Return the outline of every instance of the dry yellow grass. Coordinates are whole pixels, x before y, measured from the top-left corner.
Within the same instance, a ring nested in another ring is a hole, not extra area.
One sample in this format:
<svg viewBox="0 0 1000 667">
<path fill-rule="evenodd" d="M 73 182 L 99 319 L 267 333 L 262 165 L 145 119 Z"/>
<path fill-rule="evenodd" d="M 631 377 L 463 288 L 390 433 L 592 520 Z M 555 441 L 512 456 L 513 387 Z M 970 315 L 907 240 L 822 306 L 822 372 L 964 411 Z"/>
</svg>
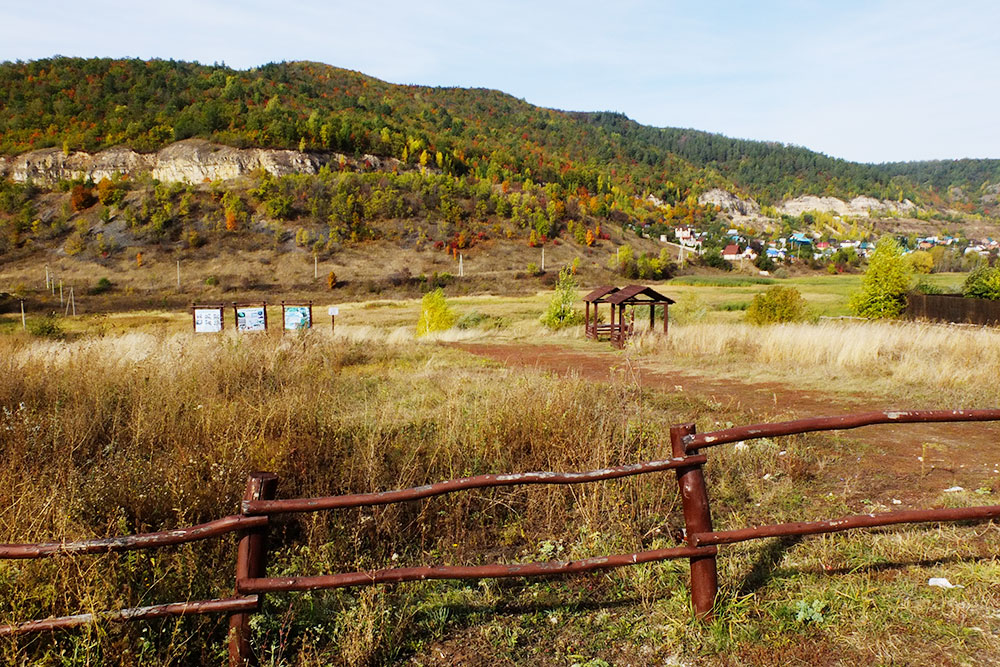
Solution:
<svg viewBox="0 0 1000 667">
<path fill-rule="evenodd" d="M 955 407 L 994 406 L 1000 403 L 1000 331 L 993 329 L 901 322 L 873 322 L 827 319 L 816 324 L 800 323 L 765 326 L 742 324 L 700 324 L 672 326 L 668 337 L 646 336 L 636 340 L 636 347 L 648 358 L 701 366 L 705 371 L 736 375 L 744 379 L 769 379 L 830 389 L 874 391 L 905 398 L 958 401 Z M 831 379 L 837 379 L 836 387 L 829 384 Z"/>
<path fill-rule="evenodd" d="M 534 297 L 453 299 L 456 308 L 509 319 L 507 328 L 455 330 L 415 341 L 416 301 L 343 304 L 335 337 L 318 315 L 314 331 L 282 335 L 191 335 L 185 315 L 162 327 L 50 342 L 17 335 L 0 339 L 0 541 L 20 541 L 102 536 L 187 524 L 232 513 L 251 468 L 278 471 L 281 497 L 397 488 L 482 472 L 589 469 L 664 456 L 667 427 L 675 422 L 742 422 L 743 416 L 679 394 L 641 387 L 625 372 L 610 384 L 498 367 L 438 342 L 475 339 L 563 342 L 590 349 L 576 330 L 552 336 L 536 322 L 548 295 Z M 573 664 L 581 655 L 648 665 L 665 655 L 717 664 L 771 664 L 774 656 L 802 644 L 801 662 L 843 659 L 935 664 L 996 657 L 998 625 L 994 618 L 997 533 L 992 527 L 958 527 L 817 538 L 794 544 L 763 543 L 727 548 L 721 561 L 723 587 L 719 619 L 709 630 L 690 622 L 684 563 L 651 565 L 594 577 L 533 583 L 419 584 L 355 593 L 273 596 L 254 640 L 274 665 L 379 664 L 429 660 L 443 650 L 453 663 L 475 653 L 487 664 Z M 292 575 L 400 565 L 574 558 L 669 545 L 679 520 L 672 476 L 656 475 L 586 487 L 505 490 L 388 507 L 309 516 L 276 526 L 271 572 Z M 636 349 L 647 359 L 735 375 L 751 365 L 774 378 L 818 385 L 835 373 L 851 386 L 966 398 L 967 404 L 995 402 L 999 336 L 992 331 L 840 321 L 768 327 L 704 324 L 671 327 L 670 337 L 639 338 Z M 233 546 L 226 540 L 147 555 L 57 559 L 36 563 L 0 562 L 0 621 L 230 594 Z M 709 474 L 716 525 L 724 527 L 855 513 L 843 485 L 823 475 L 836 451 L 820 435 L 713 451 Z M 215 620 L 167 622 L 62 634 L 40 641 L 0 642 L 0 658 L 12 664 L 53 664 L 64 654 L 66 664 L 192 664 L 219 662 L 226 624 Z M 945 595 L 924 585 L 928 576 L 947 576 L 969 588 Z M 796 622 L 797 603 L 824 602 L 822 622 Z M 948 500 L 974 505 L 996 502 L 992 494 L 971 492 Z M 964 625 L 983 628 L 983 634 L 955 630 Z"/>
</svg>

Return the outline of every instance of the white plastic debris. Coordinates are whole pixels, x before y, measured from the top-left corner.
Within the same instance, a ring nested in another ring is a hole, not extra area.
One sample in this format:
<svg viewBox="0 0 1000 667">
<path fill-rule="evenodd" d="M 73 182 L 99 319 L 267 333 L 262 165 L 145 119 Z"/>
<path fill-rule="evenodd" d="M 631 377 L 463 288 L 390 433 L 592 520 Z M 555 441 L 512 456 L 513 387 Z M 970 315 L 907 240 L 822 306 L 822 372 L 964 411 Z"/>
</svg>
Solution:
<svg viewBox="0 0 1000 667">
<path fill-rule="evenodd" d="M 778 452 L 778 456 L 784 456 L 788 453 L 784 450 Z"/>
<path fill-rule="evenodd" d="M 748 445 L 744 441 L 740 441 L 735 444 L 735 450 L 739 451 L 743 451 L 747 449 Z"/>
<path fill-rule="evenodd" d="M 944 490 L 944 493 L 952 493 L 964 491 L 964 488 L 960 486 L 954 486 Z"/>
<path fill-rule="evenodd" d="M 928 585 L 934 587 L 939 587 L 944 589 L 965 588 L 961 585 L 955 585 L 950 582 L 947 578 L 930 578 L 928 581 Z"/>
<path fill-rule="evenodd" d="M 766 480 L 770 480 L 772 476 L 770 473 L 766 473 L 763 477 L 762 479 L 766 481 Z"/>
<path fill-rule="evenodd" d="M 890 502 L 894 505 L 898 505 L 903 504 L 901 503 L 903 502 L 898 499 L 893 498 Z"/>
</svg>

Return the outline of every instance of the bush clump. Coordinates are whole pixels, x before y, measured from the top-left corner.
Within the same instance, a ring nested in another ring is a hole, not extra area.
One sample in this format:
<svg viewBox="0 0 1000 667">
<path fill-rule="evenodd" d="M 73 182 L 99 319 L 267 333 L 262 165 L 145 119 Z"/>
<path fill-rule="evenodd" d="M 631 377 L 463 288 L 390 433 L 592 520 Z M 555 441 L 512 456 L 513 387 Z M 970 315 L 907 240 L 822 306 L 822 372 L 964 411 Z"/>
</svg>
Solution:
<svg viewBox="0 0 1000 667">
<path fill-rule="evenodd" d="M 701 255 L 701 260 L 703 264 L 710 267 L 728 271 L 732 270 L 732 265 L 729 261 L 725 260 L 720 250 L 716 248 L 710 248 Z"/>
<path fill-rule="evenodd" d="M 578 324 L 582 321 L 582 316 L 574 307 L 577 297 L 577 283 L 571 271 L 568 267 L 561 270 L 555 288 L 555 292 L 546 311 L 539 321 L 547 327 L 556 330 Z"/>
<path fill-rule="evenodd" d="M 63 338 L 65 334 L 55 315 L 50 313 L 44 317 L 33 321 L 28 325 L 28 329 L 31 334 L 38 337 L 57 339 Z"/>
<path fill-rule="evenodd" d="M 755 295 L 746 311 L 745 317 L 746 321 L 752 324 L 767 324 L 799 321 L 805 319 L 807 310 L 805 302 L 798 290 L 793 287 L 781 286 L 772 286 L 765 291 Z"/>
<path fill-rule="evenodd" d="M 1000 267 L 991 267 L 984 265 L 973 270 L 969 275 L 963 285 L 962 292 L 964 297 L 994 300 L 1000 300 Z"/>
<path fill-rule="evenodd" d="M 95 295 L 105 293 L 109 291 L 113 288 L 113 284 L 107 277 L 103 277 L 98 280 L 96 284 L 88 290 L 88 294 Z"/>
<path fill-rule="evenodd" d="M 417 324 L 417 335 L 422 336 L 435 331 L 441 331 L 449 329 L 455 324 L 457 317 L 455 313 L 448 304 L 442 289 L 438 288 L 424 295 L 422 299 L 420 317 Z"/>
</svg>

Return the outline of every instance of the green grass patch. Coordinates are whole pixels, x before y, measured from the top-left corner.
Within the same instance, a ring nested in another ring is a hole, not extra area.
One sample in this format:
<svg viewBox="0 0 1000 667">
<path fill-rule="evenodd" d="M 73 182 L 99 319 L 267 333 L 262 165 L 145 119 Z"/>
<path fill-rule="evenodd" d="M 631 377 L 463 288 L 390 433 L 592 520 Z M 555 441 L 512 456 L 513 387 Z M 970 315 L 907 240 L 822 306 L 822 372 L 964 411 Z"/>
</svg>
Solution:
<svg viewBox="0 0 1000 667">
<path fill-rule="evenodd" d="M 711 286 L 709 287 L 742 287 L 760 285 L 770 285 L 779 282 L 775 279 L 771 278 L 748 276 L 741 275 L 735 276 L 684 276 L 672 279 L 667 285 Z"/>
</svg>

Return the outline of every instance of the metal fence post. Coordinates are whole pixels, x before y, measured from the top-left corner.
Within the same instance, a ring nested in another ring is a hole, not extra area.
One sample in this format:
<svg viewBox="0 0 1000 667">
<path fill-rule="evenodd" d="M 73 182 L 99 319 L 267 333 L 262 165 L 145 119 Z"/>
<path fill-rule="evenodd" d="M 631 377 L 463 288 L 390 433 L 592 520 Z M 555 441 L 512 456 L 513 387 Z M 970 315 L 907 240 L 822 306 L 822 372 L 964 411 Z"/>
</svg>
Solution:
<svg viewBox="0 0 1000 667">
<path fill-rule="evenodd" d="M 676 471 L 684 514 L 687 543 L 693 546 L 692 537 L 695 533 L 712 532 L 712 524 L 709 501 L 702 468 L 700 464 L 678 468 Z M 718 584 L 716 556 L 694 556 L 690 559 L 691 595 L 695 614 L 701 621 L 710 621 L 713 616 L 713 610 Z M 698 454 L 697 450 L 689 452 L 685 450 L 684 437 L 695 433 L 695 425 L 690 423 L 671 427 L 670 432 L 672 455 L 677 458 Z"/>
<path fill-rule="evenodd" d="M 236 591 L 239 595 L 239 580 L 252 577 L 262 577 L 265 573 L 266 539 L 267 525 L 245 531 L 239 541 L 236 568 Z M 260 602 L 254 611 L 230 615 L 229 646 L 230 667 L 245 667 L 258 664 L 250 643 L 250 630 L 249 623 L 251 615 L 260 609 Z M 248 477 L 244 500 L 274 500 L 278 479 L 276 474 L 264 472 L 252 472 Z"/>
</svg>

